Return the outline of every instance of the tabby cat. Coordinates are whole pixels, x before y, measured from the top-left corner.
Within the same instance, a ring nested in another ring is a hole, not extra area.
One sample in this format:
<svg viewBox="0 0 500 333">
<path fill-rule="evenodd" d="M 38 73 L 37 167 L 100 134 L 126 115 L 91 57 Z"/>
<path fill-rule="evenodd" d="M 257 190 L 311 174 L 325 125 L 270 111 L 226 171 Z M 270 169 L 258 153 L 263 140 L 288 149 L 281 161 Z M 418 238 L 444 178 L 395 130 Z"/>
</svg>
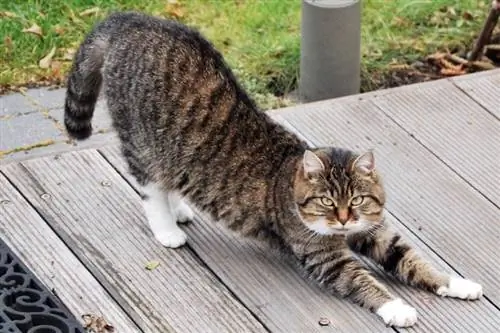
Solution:
<svg viewBox="0 0 500 333">
<path fill-rule="evenodd" d="M 382 180 L 376 170 L 373 152 L 356 153 L 345 149 L 328 147 L 314 149 L 260 111 L 238 82 L 219 52 L 197 32 L 179 23 L 136 13 L 113 13 L 89 33 L 77 52 L 68 81 L 65 105 L 65 125 L 69 134 L 76 139 L 86 139 L 92 132 L 91 121 L 95 104 L 101 88 L 105 94 L 114 125 L 120 138 L 122 152 L 127 161 L 131 173 L 143 187 L 143 203 L 146 216 L 155 237 L 164 246 L 174 248 L 181 246 L 187 241 L 186 233 L 176 224 L 193 219 L 193 213 L 187 202 L 244 235 L 267 240 L 295 258 L 303 272 L 331 292 L 346 297 L 378 314 L 386 324 L 403 327 L 413 325 L 417 319 L 417 311 L 391 294 L 385 286 L 374 278 L 352 254 L 356 252 L 373 260 L 402 281 L 440 295 L 472 300 L 482 296 L 482 286 L 471 281 L 439 272 L 417 254 L 384 220 L 385 195 Z"/>
</svg>

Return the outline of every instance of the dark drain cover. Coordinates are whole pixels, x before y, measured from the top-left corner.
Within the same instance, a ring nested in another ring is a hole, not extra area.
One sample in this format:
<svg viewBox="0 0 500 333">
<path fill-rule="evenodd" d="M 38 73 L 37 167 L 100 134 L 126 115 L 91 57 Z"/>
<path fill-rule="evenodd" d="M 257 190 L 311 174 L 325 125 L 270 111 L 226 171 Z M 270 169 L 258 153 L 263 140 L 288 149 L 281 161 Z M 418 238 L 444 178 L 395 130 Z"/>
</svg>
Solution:
<svg viewBox="0 0 500 333">
<path fill-rule="evenodd" d="M 59 299 L 52 294 L 21 261 L 0 238 L 0 333 L 85 333 L 84 329 Z"/>
</svg>

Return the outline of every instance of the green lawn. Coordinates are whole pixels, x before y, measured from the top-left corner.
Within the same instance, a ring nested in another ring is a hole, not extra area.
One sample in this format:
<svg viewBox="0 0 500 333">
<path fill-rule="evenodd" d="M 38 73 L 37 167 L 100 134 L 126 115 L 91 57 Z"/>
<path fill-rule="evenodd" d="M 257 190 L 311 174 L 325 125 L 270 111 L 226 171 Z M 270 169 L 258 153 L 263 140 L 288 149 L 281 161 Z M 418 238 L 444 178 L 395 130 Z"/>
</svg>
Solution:
<svg viewBox="0 0 500 333">
<path fill-rule="evenodd" d="M 126 0 L 0 0 L 0 86 L 26 84 L 32 82 L 62 79 L 70 63 L 71 54 L 93 23 L 102 18 L 111 10 L 138 10 L 165 17 L 175 17 L 188 24 L 198 27 L 223 53 L 246 87 L 263 107 L 276 107 L 283 103 L 282 99 L 274 97 L 275 93 L 285 93 L 295 88 L 299 65 L 300 35 L 300 0 L 177 0 L 177 4 L 167 0 L 152 0 L 148 1 Z M 486 17 L 490 0 L 363 0 L 362 46 L 364 79 L 363 90 L 369 90 L 377 87 L 376 79 L 394 65 L 410 62 L 440 50 L 469 47 L 480 29 Z M 49 68 L 40 68 L 39 63 L 55 47 L 55 53 Z M 23 31 L 34 25 L 41 27 L 41 36 Z"/>
</svg>

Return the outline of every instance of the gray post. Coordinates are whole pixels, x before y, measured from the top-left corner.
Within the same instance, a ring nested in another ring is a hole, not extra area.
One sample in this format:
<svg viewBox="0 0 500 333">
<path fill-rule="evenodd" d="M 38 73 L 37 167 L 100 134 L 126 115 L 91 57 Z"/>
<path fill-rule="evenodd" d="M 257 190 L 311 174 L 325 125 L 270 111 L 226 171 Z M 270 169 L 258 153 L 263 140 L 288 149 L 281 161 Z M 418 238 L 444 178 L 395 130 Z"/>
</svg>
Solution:
<svg viewBox="0 0 500 333">
<path fill-rule="evenodd" d="M 299 90 L 300 99 L 305 102 L 332 98 L 359 93 L 360 88 L 361 36 L 361 5 L 359 0 L 302 0 L 301 47 Z"/>
</svg>

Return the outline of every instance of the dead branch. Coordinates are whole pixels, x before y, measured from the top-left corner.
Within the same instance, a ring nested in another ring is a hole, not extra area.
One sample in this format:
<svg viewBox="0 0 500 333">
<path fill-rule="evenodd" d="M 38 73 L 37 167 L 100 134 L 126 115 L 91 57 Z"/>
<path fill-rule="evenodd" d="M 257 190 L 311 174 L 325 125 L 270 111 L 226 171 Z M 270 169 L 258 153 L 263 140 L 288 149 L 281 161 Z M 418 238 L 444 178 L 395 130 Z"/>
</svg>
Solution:
<svg viewBox="0 0 500 333">
<path fill-rule="evenodd" d="M 476 61 L 482 53 L 485 44 L 489 42 L 494 29 L 498 21 L 500 14 L 500 0 L 493 0 L 492 7 L 490 10 L 489 14 L 479 36 L 469 57 L 469 61 Z"/>
</svg>

